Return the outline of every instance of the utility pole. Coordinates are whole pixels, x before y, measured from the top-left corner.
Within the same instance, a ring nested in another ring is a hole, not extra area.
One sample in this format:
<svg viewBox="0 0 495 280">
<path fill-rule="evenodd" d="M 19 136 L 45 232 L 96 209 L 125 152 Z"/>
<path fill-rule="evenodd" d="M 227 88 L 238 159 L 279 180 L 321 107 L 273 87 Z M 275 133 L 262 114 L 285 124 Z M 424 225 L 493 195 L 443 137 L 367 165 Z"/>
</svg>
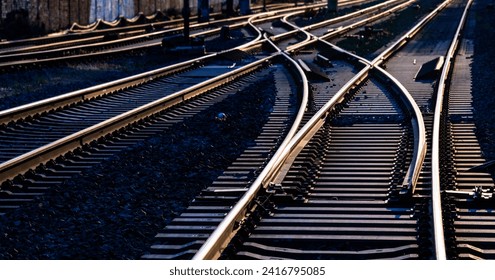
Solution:
<svg viewBox="0 0 495 280">
<path fill-rule="evenodd" d="M 327 8 L 329 12 L 336 12 L 337 10 L 337 4 L 338 0 L 326 0 L 328 1 L 327 4 Z"/>
<path fill-rule="evenodd" d="M 229 17 L 233 16 L 234 13 L 233 0 L 227 0 L 226 3 L 226 11 L 227 17 Z"/>
<path fill-rule="evenodd" d="M 182 14 L 184 22 L 184 33 L 183 31 L 185 41 L 188 42 L 189 42 L 189 37 L 190 33 L 189 28 L 190 21 L 189 19 L 190 15 L 190 11 L 189 0 L 184 0 L 184 6 L 183 4 Z"/>
</svg>

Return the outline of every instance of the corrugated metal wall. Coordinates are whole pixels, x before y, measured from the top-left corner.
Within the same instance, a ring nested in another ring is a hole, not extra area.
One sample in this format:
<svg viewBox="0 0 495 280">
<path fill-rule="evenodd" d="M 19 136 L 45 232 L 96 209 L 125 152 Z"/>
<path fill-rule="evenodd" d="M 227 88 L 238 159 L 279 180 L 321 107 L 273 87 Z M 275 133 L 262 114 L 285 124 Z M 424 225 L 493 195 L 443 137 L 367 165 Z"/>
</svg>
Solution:
<svg viewBox="0 0 495 280">
<path fill-rule="evenodd" d="M 88 24 L 93 22 L 97 19 L 104 19 L 110 21 L 115 19 L 120 15 L 130 18 L 141 12 L 147 15 L 153 14 L 156 10 L 166 11 L 171 8 L 176 8 L 179 12 L 182 8 L 183 0 L 0 0 L 1 5 L 0 10 L 1 19 L 4 20 L 9 12 L 22 9 L 28 11 L 30 25 L 43 27 L 46 31 L 54 31 L 66 28 L 74 22 L 82 24 Z M 210 4 L 214 9 L 214 11 L 220 11 L 222 4 L 227 0 L 210 0 Z M 197 10 L 197 0 L 190 0 L 191 11 L 194 15 Z M 234 0 L 234 7 L 238 5 L 238 0 Z"/>
<path fill-rule="evenodd" d="M 89 12 L 90 16 L 89 18 L 89 22 L 93 22 L 99 19 L 112 20 L 120 16 L 131 18 L 136 14 L 134 0 L 91 0 Z"/>
</svg>

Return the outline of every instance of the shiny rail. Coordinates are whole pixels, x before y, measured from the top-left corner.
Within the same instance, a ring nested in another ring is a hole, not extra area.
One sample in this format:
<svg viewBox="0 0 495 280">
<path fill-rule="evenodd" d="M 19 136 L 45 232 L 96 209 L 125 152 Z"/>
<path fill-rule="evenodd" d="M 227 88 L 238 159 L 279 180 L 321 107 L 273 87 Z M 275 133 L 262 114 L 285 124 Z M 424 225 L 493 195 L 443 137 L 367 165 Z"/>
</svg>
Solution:
<svg viewBox="0 0 495 280">
<path fill-rule="evenodd" d="M 252 204 L 252 200 L 262 188 L 267 188 L 269 184 L 275 177 L 289 157 L 293 157 L 297 147 L 306 139 L 311 138 L 323 124 L 326 117 L 336 105 L 342 101 L 345 93 L 353 87 L 366 79 L 371 71 L 376 71 L 391 81 L 411 115 L 414 132 L 414 148 L 413 159 L 410 165 L 406 176 L 402 184 L 403 188 L 402 195 L 411 196 L 414 192 L 415 185 L 419 176 L 426 153 L 426 134 L 424 121 L 419 108 L 412 97 L 401 83 L 379 66 L 401 48 L 415 35 L 441 10 L 446 7 L 451 0 L 447 0 L 415 26 L 389 48 L 372 61 L 365 60 L 337 47 L 331 46 L 336 50 L 356 58 L 360 63 L 364 64 L 364 68 L 341 88 L 337 94 L 314 115 L 294 137 L 287 146 L 280 148 L 284 149 L 263 171 L 240 201 L 220 224 L 192 259 L 214 259 L 218 257 L 235 233 L 237 225 L 242 224 L 246 212 L 257 206 Z M 322 38 L 318 39 L 324 42 Z"/>
<path fill-rule="evenodd" d="M 432 199 L 433 217 L 434 229 L 435 251 L 436 259 L 443 260 L 447 259 L 446 255 L 445 239 L 443 225 L 441 196 L 440 173 L 440 142 L 441 118 L 444 113 L 443 106 L 447 84 L 450 77 L 450 73 L 458 46 L 461 39 L 461 35 L 466 22 L 467 14 L 471 6 L 473 1 L 469 0 L 467 4 L 449 49 L 446 55 L 445 60 L 439 81 L 436 93 L 436 101 L 433 128 L 432 155 L 431 170 L 432 168 Z"/>
</svg>

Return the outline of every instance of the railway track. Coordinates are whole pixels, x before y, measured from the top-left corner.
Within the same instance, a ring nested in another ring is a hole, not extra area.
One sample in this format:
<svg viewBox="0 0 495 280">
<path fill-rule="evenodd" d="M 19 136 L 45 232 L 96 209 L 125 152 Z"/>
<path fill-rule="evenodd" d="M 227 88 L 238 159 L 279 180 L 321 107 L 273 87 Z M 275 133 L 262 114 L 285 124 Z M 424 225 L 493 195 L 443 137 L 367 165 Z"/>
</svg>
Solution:
<svg viewBox="0 0 495 280">
<path fill-rule="evenodd" d="M 181 236 L 190 235 L 194 236 L 197 230 L 215 229 L 193 259 L 232 258 L 283 259 L 287 258 L 306 259 L 355 259 L 384 258 L 402 259 L 417 258 L 433 258 L 439 254 L 431 245 L 437 242 L 432 235 L 441 224 L 429 224 L 435 215 L 430 212 L 430 197 L 423 184 L 425 174 L 421 169 L 427 153 L 425 124 L 423 120 L 423 114 L 406 87 L 378 66 L 387 61 L 387 70 L 390 59 L 410 46 L 424 42 L 420 30 L 426 26 L 439 25 L 438 18 L 455 17 L 458 6 L 466 3 L 446 1 L 433 12 L 375 60 L 370 62 L 319 111 L 298 133 L 290 142 L 283 156 L 274 158 L 241 199 L 218 225 L 210 228 L 206 224 L 215 224 L 219 221 L 210 221 L 205 208 L 193 227 L 190 220 L 171 224 L 170 229 L 165 229 L 169 239 L 154 247 L 171 253 L 156 254 L 156 258 L 184 257 L 176 251 L 187 250 L 191 255 L 191 243 L 185 243 Z"/>
<path fill-rule="evenodd" d="M 56 109 L 44 109 L 41 114 L 29 110 L 4 117 L 3 133 L 8 140 L 3 148 L 9 152 L 18 151 L 4 159 L 2 177 L 0 210 L 9 211 L 41 194 L 51 185 L 60 183 L 121 149 L 175 124 L 236 93 L 262 77 L 273 79 L 275 90 L 273 109 L 256 140 L 212 184 L 202 190 L 187 209 L 170 223 L 157 235 L 155 245 L 142 258 L 152 259 L 397 259 L 491 258 L 490 227 L 490 204 L 494 185 L 486 166 L 473 166 L 473 162 L 484 164 L 475 140 L 467 86 L 469 79 L 469 60 L 465 60 L 472 52 L 469 43 L 457 43 L 471 1 L 447 0 L 372 62 L 330 44 L 326 40 L 342 35 L 347 26 L 363 26 L 403 10 L 416 1 L 388 1 L 380 7 L 370 7 L 373 18 L 368 14 L 350 14 L 353 23 L 328 21 L 300 28 L 288 20 L 299 12 L 285 16 L 277 27 L 234 51 L 195 62 L 195 67 L 148 74 L 83 93 L 98 96 L 92 102 L 104 104 L 117 101 L 114 111 L 88 118 L 85 106 L 93 106 L 81 101 L 60 102 Z M 64 126 L 75 128 L 67 121 L 66 115 L 90 133 L 67 141 L 67 147 L 51 149 L 28 164 L 11 165 L 12 161 L 28 157 L 34 149 L 43 149 L 81 132 L 65 130 Z M 137 97 L 141 88 L 152 94 L 170 83 L 185 86 L 178 91 L 184 96 L 172 102 L 176 89 L 145 101 Z M 437 69 L 426 71 L 430 64 L 423 64 L 445 54 L 447 62 L 460 45 L 453 69 L 449 63 L 437 63 Z M 124 117 L 135 118 L 129 111 L 148 116 L 142 120 L 122 123 L 112 121 Z M 151 104 L 170 108 L 140 112 L 147 102 L 158 99 Z M 43 139 L 29 144 L 20 136 L 27 133 Z M 218 74 L 212 70 L 223 71 L 225 81 L 211 79 Z M 444 85 L 449 85 L 446 95 L 452 102 L 442 101 Z M 226 76 L 233 68 L 239 77 L 232 80 Z M 198 83 L 208 88 L 208 95 L 193 85 Z M 64 119 L 64 125 L 53 126 L 53 119 Z M 109 127 L 92 128 L 93 124 L 107 122 Z M 256 29 L 268 30 L 269 25 L 261 23 Z M 133 98 L 127 105 L 116 98 Z M 137 87 L 139 79 L 152 81 Z M 450 24 L 462 18 L 459 28 Z M 420 78 L 420 64 L 427 73 Z M 451 70 L 453 77 L 451 82 L 445 82 Z M 270 45 L 278 51 L 275 55 L 270 54 Z M 432 36 L 431 29 L 444 31 Z M 30 170 L 20 177 L 19 170 Z M 443 154 L 438 163 L 439 146 Z M 286 34 L 297 34 L 296 40 Z M 442 244 L 444 239 L 447 243 L 447 251 Z M 439 103 L 448 109 L 438 109 Z M 37 163 L 46 163 L 34 169 Z"/>
<path fill-rule="evenodd" d="M 116 29 L 85 33 L 76 36 L 85 36 L 81 39 L 44 44 L 32 47 L 0 50 L 0 68 L 4 71 L 8 71 L 21 68 L 28 66 L 34 66 L 63 61 L 86 59 L 91 57 L 114 56 L 118 54 L 140 51 L 147 49 L 160 47 L 164 37 L 182 34 L 183 30 L 183 26 L 174 23 L 169 27 L 165 26 L 159 29 L 147 30 L 140 32 L 133 30 L 129 31 Z M 202 37 L 211 38 L 219 35 L 222 26 L 228 26 L 233 30 L 239 30 L 243 35 L 245 41 L 250 41 L 252 34 L 247 21 L 252 16 L 243 16 L 234 18 L 217 20 L 210 22 L 191 24 L 191 38 Z M 305 9 L 305 7 L 292 7 L 262 14 L 273 16 L 291 11 Z M 322 6 L 322 4 L 317 4 L 309 7 L 316 8 Z M 272 19 L 270 18 L 264 19 L 260 17 L 259 21 L 264 21 Z"/>
<path fill-rule="evenodd" d="M 4 125 L 3 135 L 5 140 L 2 161 L 3 163 L 50 143 L 125 112 L 139 107 L 187 88 L 200 88 L 206 85 L 205 82 L 219 75 L 227 76 L 227 73 L 240 68 L 252 62 L 253 58 L 249 56 L 243 60 L 247 53 L 240 50 L 251 45 L 260 44 L 259 37 L 251 43 L 241 46 L 231 52 L 218 55 L 214 54 L 206 56 L 198 60 L 192 60 L 154 71 L 87 89 L 31 104 L 6 110 L 1 113 L 1 118 Z M 270 54 L 257 51 L 259 60 L 256 64 L 262 63 Z M 45 137 L 23 137 L 22 135 L 36 136 L 42 135 Z M 142 84 L 146 84 L 138 89 L 133 88 Z M 21 140 L 20 142 L 12 141 L 12 139 Z M 2 179 L 12 179 L 6 177 Z"/>
<path fill-rule="evenodd" d="M 141 51 L 160 47 L 164 37 L 182 34 L 183 26 L 176 26 L 175 21 L 170 28 L 162 27 L 158 30 L 156 25 L 155 29 L 145 28 L 144 32 L 133 30 L 128 31 L 129 27 L 123 27 L 122 32 L 117 29 L 97 31 L 73 36 L 84 36 L 80 39 L 70 40 L 70 42 L 51 42 L 56 39 L 50 39 L 46 44 L 22 48 L 23 47 L 9 48 L 4 51 L 0 50 L 0 70 L 4 71 L 48 64 L 64 61 L 78 60 L 96 57 L 114 56 L 120 54 Z M 222 26 L 226 26 L 243 34 L 239 40 L 250 41 L 252 35 L 247 20 L 251 16 L 243 16 L 229 19 L 221 19 L 211 22 L 191 24 L 191 38 L 198 37 L 206 37 L 206 47 L 212 39 L 220 34 Z M 275 6 L 281 8 L 270 12 L 265 12 L 256 20 L 260 23 L 270 21 L 294 11 L 304 11 L 308 9 L 319 9 L 326 4 L 311 4 L 313 5 L 295 7 Z M 341 7 L 353 7 L 358 4 L 370 2 L 361 0 L 351 0 L 340 3 Z M 22 42 L 12 42 L 12 44 L 22 44 Z M 46 39 L 34 39 L 42 42 Z M 3 44 L 8 47 L 9 42 Z"/>
<path fill-rule="evenodd" d="M 99 19 L 95 22 L 85 26 L 75 23 L 67 30 L 41 37 L 27 39 L 4 41 L 0 41 L 0 55 L 47 50 L 107 41 L 112 39 L 129 37 L 149 33 L 153 31 L 183 27 L 183 19 L 171 19 L 160 11 L 150 16 L 140 14 L 133 18 L 129 19 L 124 17 L 120 17 L 111 22 Z M 220 13 L 211 13 L 211 23 L 199 24 L 197 16 L 190 16 L 190 22 L 193 26 L 202 27 L 213 25 L 231 24 L 250 17 L 249 15 L 230 19 L 222 19 L 223 15 Z M 266 11 L 275 11 L 279 9 L 288 8 L 289 4 L 269 4 Z M 256 6 L 252 8 L 253 13 L 257 13 L 262 12 L 263 7 Z"/>
<path fill-rule="evenodd" d="M 493 236 L 492 232 L 493 222 L 492 212 L 493 208 L 492 204 L 494 183 L 492 175 L 491 162 L 486 162 L 476 136 L 476 126 L 474 122 L 471 89 L 472 81 L 471 68 L 474 51 L 473 47 L 474 27 L 474 11 L 463 15 L 468 18 L 464 35 L 451 49 L 447 57 L 451 65 L 450 71 L 443 71 L 441 79 L 441 86 L 439 86 L 436 104 L 435 127 L 434 133 L 437 137 L 433 147 L 433 154 L 438 155 L 438 160 L 432 163 L 432 169 L 438 170 L 438 175 L 434 177 L 433 183 L 437 196 L 437 207 L 443 210 L 444 231 L 445 249 L 444 259 L 493 259 Z M 482 4 L 478 2 L 473 9 L 483 9 Z"/>
<path fill-rule="evenodd" d="M 1 113 L 1 119 L 4 126 L 3 134 L 5 141 L 3 148 L 2 162 L 6 162 L 40 147 L 113 117 L 166 96 L 172 95 L 176 91 L 180 91 L 197 84 L 204 87 L 203 83 L 214 77 L 241 68 L 252 61 L 252 57 L 247 57 L 244 61 L 236 59 L 239 54 L 246 56 L 240 49 L 260 43 L 255 40 L 251 44 L 240 46 L 236 50 L 218 55 L 213 54 L 198 60 L 189 61 L 165 68 L 87 89 L 70 93 L 62 96 L 7 110 Z M 258 63 L 270 55 L 258 51 Z M 139 89 L 133 88 L 145 84 Z M 165 86 L 165 90 L 158 90 Z M 27 139 L 21 135 L 28 135 Z M 12 139 L 20 140 L 18 143 Z M 67 115 L 71 118 L 64 119 Z M 12 179 L 6 177 L 2 179 Z"/>
<path fill-rule="evenodd" d="M 315 216 L 322 218 L 330 213 L 324 213 L 318 216 L 317 211 L 321 211 L 326 206 L 333 208 L 324 203 L 332 204 L 332 194 L 324 195 L 325 190 L 320 191 L 321 199 L 320 209 L 317 202 L 314 204 L 304 196 L 309 196 L 316 192 L 316 187 L 311 185 L 316 183 L 308 177 L 321 175 L 317 167 L 311 165 L 318 159 L 307 159 L 310 157 L 320 157 L 325 158 L 321 151 L 312 150 L 306 153 L 302 152 L 307 158 L 298 162 L 296 157 L 297 166 L 292 173 L 289 169 L 290 164 L 285 166 L 282 159 L 295 157 L 295 155 L 287 155 L 287 150 L 283 155 L 274 157 L 267 167 L 256 180 L 250 188 L 240 199 L 240 203 L 230 207 L 234 209 L 227 214 L 224 208 L 221 210 L 214 205 L 192 207 L 166 227 L 163 232 L 158 235 L 156 245 L 152 246 L 152 253 L 144 256 L 144 258 L 187 258 L 197 250 L 196 248 L 203 242 L 193 240 L 196 235 L 200 236 L 200 239 L 204 239 L 206 235 L 210 237 L 202 247 L 207 249 L 211 244 L 211 240 L 218 240 L 218 244 L 212 245 L 212 247 L 218 246 L 224 248 L 226 244 L 225 240 L 232 238 L 235 232 L 239 231 L 239 236 L 254 236 L 256 231 L 260 228 L 258 221 L 263 222 L 266 217 L 264 211 L 270 212 L 279 206 L 272 200 L 279 200 L 290 205 L 291 201 L 294 202 L 293 211 L 300 213 L 297 206 L 306 205 L 308 209 L 314 207 Z M 387 204 L 388 192 L 392 180 L 390 175 L 394 170 L 394 163 L 399 145 L 408 145 L 408 137 L 412 138 L 416 140 L 415 152 L 411 155 L 404 155 L 413 157 L 409 173 L 398 175 L 396 180 L 405 180 L 400 182 L 408 187 L 412 187 L 414 184 L 421 165 L 421 159 L 424 148 L 424 140 L 421 136 L 421 126 L 422 122 L 419 110 L 415 110 L 411 99 L 396 101 L 387 100 L 392 98 L 396 92 L 397 88 L 388 92 L 386 97 L 380 97 L 379 91 L 387 88 L 380 80 L 387 80 L 391 77 L 381 78 L 374 78 L 370 82 L 369 89 L 365 90 L 363 96 L 359 96 L 357 89 L 353 87 L 354 82 L 360 83 L 367 79 L 367 73 L 369 69 L 363 69 L 362 66 L 355 57 L 351 56 L 348 60 L 352 61 L 359 75 L 353 78 L 353 82 L 345 85 L 343 92 L 342 89 L 335 95 L 331 97 L 331 90 L 324 92 L 320 92 L 322 100 L 331 99 L 335 106 L 338 102 L 350 101 L 353 97 L 368 105 L 375 100 L 375 98 L 381 99 L 375 108 L 380 108 L 380 105 L 388 104 L 389 112 L 384 114 L 376 120 L 377 124 L 364 125 L 357 129 L 362 129 L 361 137 L 369 137 L 370 132 L 379 128 L 379 121 L 385 121 L 382 132 L 388 132 L 390 137 L 395 135 L 397 142 L 395 146 L 391 146 L 389 152 L 390 156 L 389 169 L 385 178 L 377 179 L 377 184 L 380 184 L 380 180 L 385 180 L 381 189 L 375 187 L 375 196 L 378 196 L 381 192 L 384 199 L 380 201 L 367 202 L 367 199 L 350 199 L 348 203 L 349 207 L 357 207 L 360 203 L 363 211 L 375 207 L 378 213 L 381 206 L 381 215 L 386 216 L 385 212 L 390 209 L 390 205 Z M 321 234 L 318 239 L 315 235 L 293 234 L 295 235 L 284 234 L 292 228 L 270 225 L 268 230 L 273 229 L 271 233 L 273 240 L 277 240 L 282 243 L 286 240 L 293 240 L 299 236 L 303 239 L 307 238 L 309 243 L 317 238 L 320 245 L 324 239 L 332 239 L 327 235 Z M 405 231 L 410 235 L 413 230 L 416 235 L 416 223 L 411 221 L 410 215 L 415 211 L 410 208 L 415 206 L 414 203 L 409 202 L 405 205 L 396 207 L 397 212 L 388 214 L 392 224 L 394 218 L 399 212 L 404 219 L 403 224 L 409 228 Z M 308 125 L 316 123 L 321 123 L 326 117 L 325 109 L 321 110 L 300 130 L 295 138 L 299 140 L 304 139 L 307 141 L 311 134 L 309 133 L 303 135 L 301 131 L 308 130 Z M 285 221 L 284 225 L 301 223 L 300 227 L 294 226 L 294 228 L 305 229 L 309 231 L 325 230 L 323 226 L 318 229 L 317 226 L 311 228 L 308 223 L 304 223 L 303 220 L 309 220 L 309 222 L 315 222 L 316 218 L 312 220 L 309 217 L 303 217 L 298 220 Z M 376 133 L 376 137 L 365 150 L 369 151 L 369 158 L 376 156 L 379 158 L 375 162 L 384 157 L 373 151 L 380 139 L 379 133 Z M 349 152 L 339 155 L 351 166 L 353 161 L 350 157 L 352 152 L 356 152 L 356 156 L 363 156 L 363 152 L 358 153 L 359 149 L 354 148 L 350 148 Z M 416 125 L 404 123 L 407 117 L 402 117 L 393 110 L 406 111 L 414 117 Z M 369 122 L 373 117 L 370 113 L 370 107 L 360 104 L 353 109 L 355 110 L 361 108 L 367 112 L 360 118 Z M 318 54 L 324 59 L 325 57 L 330 58 L 341 57 L 342 53 L 329 51 L 329 47 L 327 44 L 327 52 Z M 219 256 L 214 253 L 202 255 L 205 252 L 200 249 L 195 256 L 195 258 L 215 258 Z M 341 176 L 336 178 L 347 181 L 358 180 L 354 177 L 347 178 L 350 173 L 341 172 Z M 417 246 L 413 248 L 398 249 L 396 253 L 400 254 L 408 250 L 417 252 L 422 250 Z M 295 143 L 293 139 L 289 145 L 293 148 L 297 147 L 300 148 L 306 143 Z M 377 171 L 371 168 L 369 174 L 372 176 L 378 177 L 383 170 L 378 169 L 378 173 L 372 174 Z M 233 241 L 231 246 L 227 246 L 226 251 L 230 251 L 234 248 L 239 249 L 239 246 Z M 283 175 L 269 173 L 276 169 L 283 170 Z M 339 200 L 334 202 L 334 206 L 338 205 L 345 205 L 347 202 Z M 363 170 L 363 166 L 355 167 L 356 175 L 363 175 L 357 170 Z M 357 143 L 364 142 L 359 140 L 358 133 L 355 133 L 355 139 Z M 349 90 L 353 92 L 345 98 L 343 93 Z M 322 139 L 318 139 L 321 145 L 325 145 L 324 135 Z M 327 65 L 326 70 L 324 66 L 321 72 L 328 71 L 331 66 Z M 345 110 L 343 104 L 340 104 L 337 111 L 341 110 Z M 280 252 L 291 250 L 287 248 L 278 248 Z M 347 121 L 341 120 L 344 131 Z M 404 236 L 404 240 L 409 240 L 416 237 Z M 227 217 L 222 220 L 217 217 L 221 214 Z M 285 175 L 290 178 L 287 182 L 282 179 Z M 268 189 L 265 193 L 261 185 L 265 185 Z M 224 225 L 226 229 L 223 233 L 219 231 Z M 311 48 L 320 49 L 325 49 L 321 46 L 317 47 L 311 46 Z M 362 183 L 371 178 L 367 177 L 362 179 Z M 329 88 L 329 84 L 323 84 L 323 88 Z M 423 220 L 422 216 L 418 215 L 417 220 Z M 258 207 L 264 210 L 252 211 Z M 316 56 L 316 52 L 312 52 L 312 58 Z M 255 195 L 258 191 L 264 193 L 260 195 Z M 275 257 L 275 255 L 270 256 L 265 255 L 266 258 Z M 315 101 L 314 107 L 319 108 Z M 366 190 L 362 190 L 364 197 Z M 216 228 L 218 224 L 218 230 L 211 231 Z M 336 148 L 334 153 L 339 154 Z M 309 41 L 304 44 L 312 44 Z M 325 44 L 322 40 L 319 44 Z M 358 192 L 358 188 L 355 188 L 355 192 Z M 282 182 L 273 183 L 278 180 Z M 400 88 L 399 93 L 404 89 Z M 351 191 L 346 195 L 350 196 Z M 333 113 L 328 113 L 328 115 L 333 115 Z M 332 142 L 326 144 L 330 146 Z M 244 219 L 244 215 L 249 216 Z M 348 232 L 352 228 L 347 228 Z M 237 241 L 237 236 L 233 238 Z M 326 103 L 325 106 L 331 106 Z M 216 211 L 222 211 L 220 214 Z M 307 64 L 299 62 L 303 65 Z M 346 207 L 342 206 L 342 210 Z M 366 208 L 366 203 L 369 203 Z"/>
<path fill-rule="evenodd" d="M 190 61 L 129 78 L 12 109 L 2 112 L 3 126 L 1 147 L 2 151 L 2 210 L 14 209 L 24 202 L 30 201 L 50 186 L 61 182 L 123 149 L 149 136 L 149 130 L 154 131 L 166 128 L 179 121 L 192 116 L 241 89 L 245 86 L 246 82 L 227 85 L 249 73 L 259 71 L 272 63 L 281 68 L 279 57 L 253 50 L 260 58 L 255 60 L 249 53 L 249 46 L 243 51 L 237 49 L 227 53 L 209 55 L 198 60 Z M 149 122 L 147 118 L 168 108 L 170 112 L 160 118 L 156 125 L 151 128 L 145 127 L 134 131 L 135 127 Z M 273 130 L 278 126 L 286 127 L 288 123 L 281 112 L 275 112 L 279 115 L 268 126 Z M 276 144 L 281 135 L 271 131 L 260 137 L 268 138 L 260 142 L 267 142 L 272 145 Z M 286 106 L 294 106 L 288 96 L 295 100 L 295 94 L 290 90 L 285 90 L 282 103 Z M 262 71 L 262 75 L 274 75 L 281 79 L 288 75 L 287 71 L 281 69 L 272 71 Z M 196 99 L 196 95 L 208 92 L 207 96 Z M 267 156 L 270 151 L 259 151 Z M 120 131 L 117 136 L 111 132 Z M 214 89 L 220 93 L 210 92 Z M 38 166 L 41 162 L 48 164 Z M 82 148 L 74 149 L 82 144 Z"/>
<path fill-rule="evenodd" d="M 8 156 L 2 159 L 2 211 L 9 211 L 41 194 L 52 185 L 57 184 L 110 156 L 124 147 L 131 145 L 151 134 L 157 128 L 139 129 L 128 125 L 129 121 L 140 127 L 151 121 L 147 118 L 143 121 L 138 121 L 135 115 L 153 115 L 162 109 L 155 109 L 160 106 L 168 107 L 196 95 L 195 91 L 209 83 L 205 81 L 223 71 L 231 71 L 251 62 L 253 57 L 262 58 L 246 68 L 263 68 L 275 57 L 258 51 L 243 50 L 252 53 L 243 64 L 238 50 L 227 54 L 219 55 L 222 59 L 212 58 L 216 55 L 208 56 L 200 61 L 194 61 L 193 69 L 188 66 L 191 62 L 126 79 L 59 97 L 2 112 L 3 126 L 3 148 Z M 291 120 L 297 111 L 294 107 L 295 93 L 286 86 L 294 82 L 287 81 L 278 86 L 279 95 L 272 114 L 265 128 L 255 143 L 259 143 L 247 151 L 238 159 L 240 167 L 249 164 L 248 171 L 226 172 L 223 184 L 238 180 L 238 184 L 246 184 L 250 176 L 254 176 L 281 142 L 285 132 L 288 140 L 294 133 L 297 125 L 290 129 Z M 204 102 L 200 97 L 192 101 L 190 105 L 172 107 L 168 112 L 172 117 L 159 116 L 164 119 L 173 119 L 168 122 L 156 121 L 159 127 L 166 127 L 175 122 L 200 111 L 214 100 L 218 101 L 221 97 L 210 93 Z M 277 62 L 271 71 L 279 84 L 289 73 Z M 175 90 L 195 84 L 202 81 L 201 85 L 181 90 L 181 94 L 171 94 Z M 169 92 L 159 91 L 165 85 L 176 85 L 175 89 Z M 204 194 L 220 192 L 217 184 L 204 192 Z M 230 190 L 231 199 L 244 191 L 240 188 L 234 191 Z M 145 103 L 140 91 L 144 90 L 149 95 Z M 100 105 L 114 103 L 113 110 Z M 253 42 L 253 49 L 259 48 L 259 43 Z M 161 97 L 151 105 L 144 104 Z M 143 114 L 144 106 L 151 110 Z M 120 129 L 119 135 L 110 133 Z M 303 117 L 300 111 L 296 119 Z M 216 79 L 213 83 L 223 83 Z M 227 89 L 227 95 L 233 93 Z M 254 169 L 252 164 L 259 164 Z M 249 45 L 238 48 L 249 48 Z M 35 141 L 30 140 L 35 135 Z M 41 163 L 48 163 L 37 167 Z M 29 171 L 20 176 L 24 171 Z M 29 135 L 28 139 L 23 137 Z"/>
</svg>

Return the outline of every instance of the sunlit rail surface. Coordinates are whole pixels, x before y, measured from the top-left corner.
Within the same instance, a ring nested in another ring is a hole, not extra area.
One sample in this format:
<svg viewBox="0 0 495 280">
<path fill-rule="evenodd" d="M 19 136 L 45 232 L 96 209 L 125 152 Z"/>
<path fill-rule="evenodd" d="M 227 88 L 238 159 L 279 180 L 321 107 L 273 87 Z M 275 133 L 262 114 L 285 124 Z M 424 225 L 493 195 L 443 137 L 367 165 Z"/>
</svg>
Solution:
<svg viewBox="0 0 495 280">
<path fill-rule="evenodd" d="M 101 228 L 124 223 L 130 231 L 146 222 L 148 229 L 125 240 L 133 247 L 127 254 L 125 245 L 111 245 L 100 255 L 83 255 L 89 258 L 207 259 L 492 259 L 495 251 L 492 226 L 493 183 L 491 162 L 486 162 L 477 139 L 472 100 L 472 65 L 475 11 L 487 4 L 470 0 L 393 0 L 385 1 L 339 1 L 339 13 L 326 12 L 326 2 L 303 5 L 275 5 L 247 16 L 191 23 L 191 40 L 199 43 L 180 45 L 177 52 L 168 45 L 182 37 L 182 20 L 159 20 L 161 16 L 134 19 L 135 23 L 99 22 L 87 27 L 74 25 L 68 32 L 53 37 L 0 42 L 0 70 L 3 75 L 15 75 L 35 69 L 64 67 L 64 62 L 79 63 L 95 59 L 116 59 L 131 53 L 156 48 L 177 60 L 169 66 L 0 111 L 0 212 L 8 220 L 29 213 L 41 196 L 47 205 L 64 196 L 65 188 L 89 181 L 108 189 L 107 184 L 146 189 L 153 181 L 156 201 L 166 213 L 151 222 L 152 199 L 140 204 L 142 192 L 121 201 L 117 209 L 103 210 L 96 216 L 119 215 Z M 60 258 L 69 256 L 62 250 L 58 253 L 25 255 L 21 258 Z M 16 259 L 15 246 L 5 247 L 0 257 Z M 141 157 L 132 175 L 124 162 L 136 162 L 134 157 Z M 131 207 L 139 207 L 140 214 L 124 214 Z M 81 214 L 81 206 L 61 206 Z M 120 197 L 119 188 L 103 191 Z M 34 226 L 45 218 L 32 217 Z M 53 217 L 66 210 L 50 210 Z M 159 161 L 154 155 L 165 152 Z M 223 43 L 214 46 L 220 37 Z"/>
</svg>

